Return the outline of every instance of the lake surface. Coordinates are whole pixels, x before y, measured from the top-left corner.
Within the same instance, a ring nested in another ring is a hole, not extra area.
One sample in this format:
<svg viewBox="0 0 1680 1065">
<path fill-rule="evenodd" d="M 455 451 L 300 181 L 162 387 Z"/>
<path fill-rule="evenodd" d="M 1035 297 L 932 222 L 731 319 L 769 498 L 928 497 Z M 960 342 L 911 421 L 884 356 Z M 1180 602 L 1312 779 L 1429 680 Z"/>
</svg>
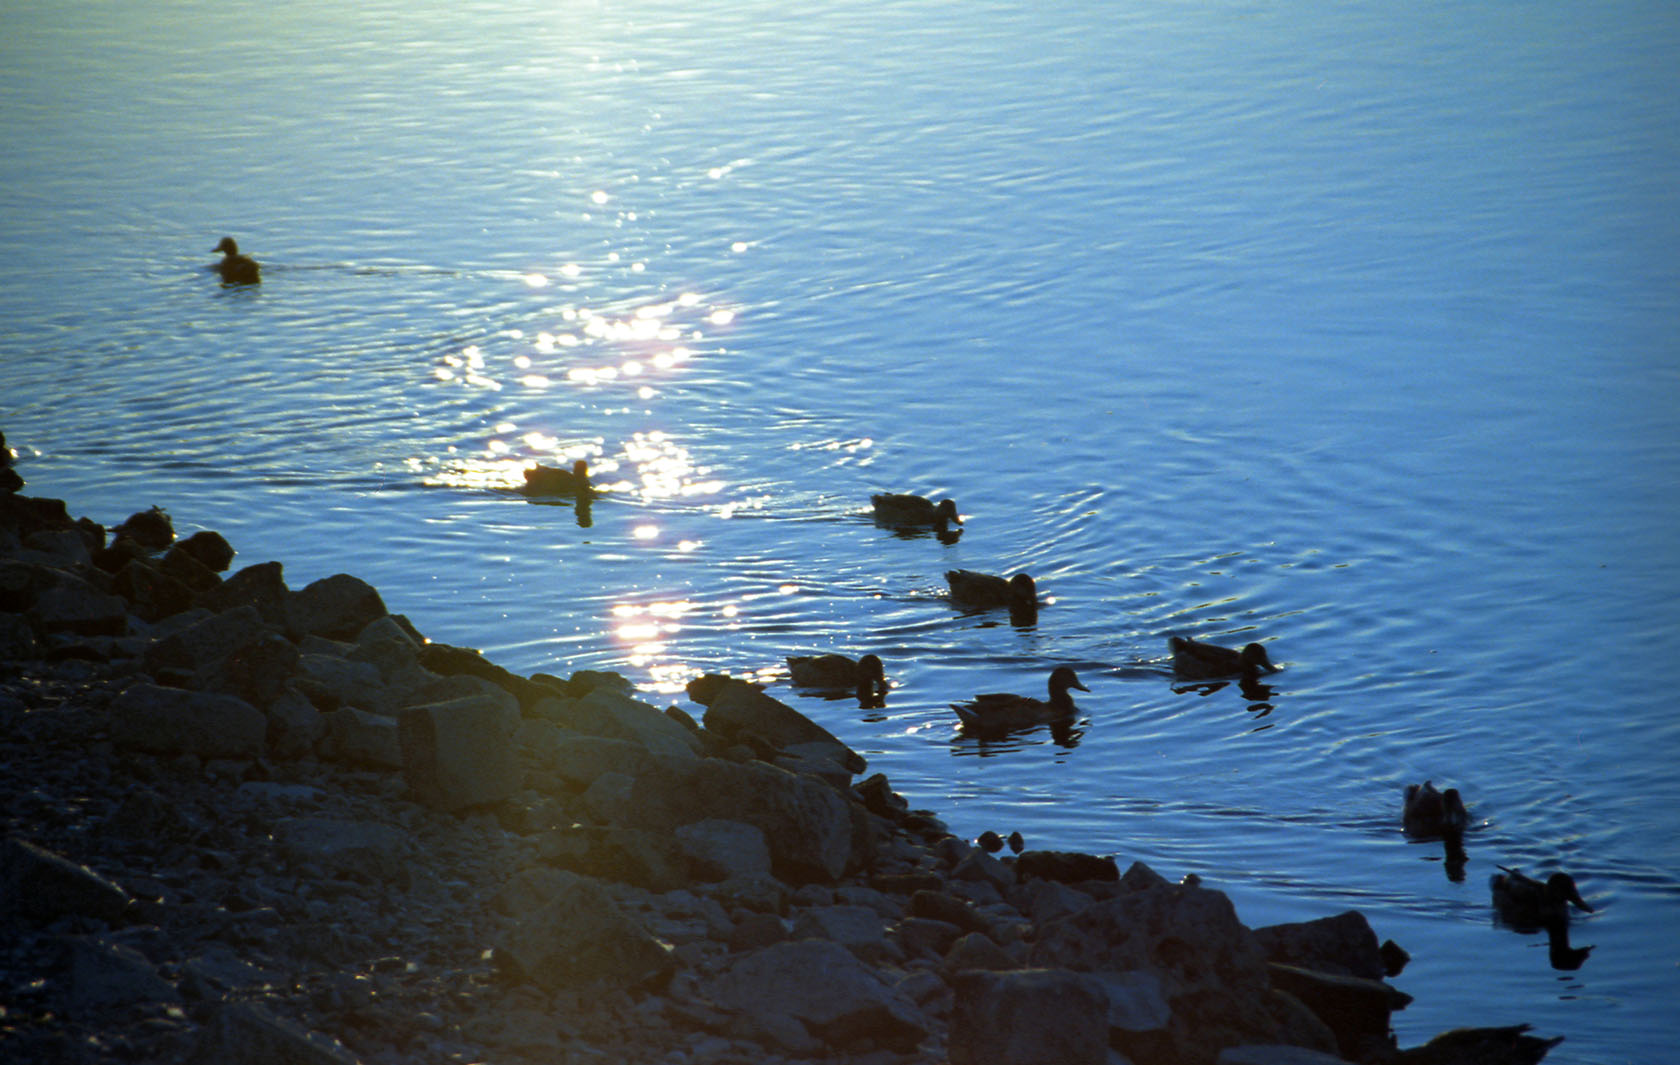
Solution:
<svg viewBox="0 0 1680 1065">
<path fill-rule="evenodd" d="M 279 558 L 293 588 L 338 571 L 365 577 L 432 638 L 477 647 L 519 671 L 615 668 L 671 701 L 702 670 L 761 676 L 962 834 L 1020 829 L 1034 845 L 1109 853 L 1226 890 L 1251 926 L 1359 909 L 1415 959 L 1395 984 L 1417 998 L 1394 1022 L 1405 1045 L 1455 1025 L 1523 1023 L 1566 1039 L 1549 1061 L 1600 1064 L 1664 1060 L 1680 1037 L 1680 725 L 1670 668 L 1680 659 L 1680 94 L 1680 9 L 1668 4 L 1122 5 L 642 3 L 101 4 L 75 0 L 0 12 L 0 421 L 33 491 L 109 524 L 151 504 L 230 538 L 244 564 Z M 1597 948 L 1576 970 L 1553 969 L 1545 939 L 1494 925 L 1486 881 L 1498 864 L 1573 871 L 1597 911 L 1574 924 L 1573 943 Z M 986 690 L 1038 693 L 1056 664 L 1072 664 L 1089 688 L 1072 743 L 1040 731 L 985 745 L 955 735 L 949 703 Z M 1282 666 L 1265 701 L 1172 682 L 1165 643 L 1175 633 L 1235 644 L 1262 639 Z M 782 657 L 821 650 L 881 654 L 894 687 L 881 711 L 789 690 Z M 1460 881 L 1433 844 L 1399 834 L 1400 789 L 1425 777 L 1463 789 L 1475 820 Z M 1048 601 L 1034 627 L 951 607 L 943 571 L 1032 572 Z M 876 527 L 866 501 L 883 489 L 954 496 L 968 524 L 954 545 Z M 613 489 L 585 515 L 508 492 L 527 464 L 583 457 Z M 203 267 L 224 232 L 264 263 L 260 289 L 223 289 Z"/>
</svg>

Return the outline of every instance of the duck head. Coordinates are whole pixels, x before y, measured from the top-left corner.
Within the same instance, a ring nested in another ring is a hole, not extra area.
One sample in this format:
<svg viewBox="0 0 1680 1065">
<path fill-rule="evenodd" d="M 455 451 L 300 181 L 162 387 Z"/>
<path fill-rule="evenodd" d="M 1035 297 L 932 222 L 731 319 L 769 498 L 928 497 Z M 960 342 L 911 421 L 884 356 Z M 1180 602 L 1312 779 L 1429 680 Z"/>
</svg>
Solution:
<svg viewBox="0 0 1680 1065">
<path fill-rule="evenodd" d="M 1071 689 L 1089 692 L 1088 688 L 1080 682 L 1074 670 L 1070 667 L 1062 666 L 1055 669 L 1051 674 L 1049 680 L 1049 687 L 1053 696 Z"/>
<path fill-rule="evenodd" d="M 958 513 L 954 500 L 948 498 L 941 501 L 935 508 L 935 521 L 942 523 L 948 522 L 961 526 L 962 521 Z"/>
<path fill-rule="evenodd" d="M 230 236 L 224 236 L 219 243 L 213 250 L 213 252 L 235 255 L 239 254 L 236 241 Z"/>
<path fill-rule="evenodd" d="M 1271 662 L 1264 646 L 1258 643 L 1248 643 L 1240 652 L 1242 665 L 1248 669 L 1263 670 L 1267 672 L 1275 672 L 1279 669 Z"/>
<path fill-rule="evenodd" d="M 1549 877 L 1545 884 L 1545 895 L 1559 904 L 1570 903 L 1587 912 L 1595 912 L 1593 907 L 1583 899 L 1574 880 L 1568 873 L 1556 872 Z"/>
</svg>

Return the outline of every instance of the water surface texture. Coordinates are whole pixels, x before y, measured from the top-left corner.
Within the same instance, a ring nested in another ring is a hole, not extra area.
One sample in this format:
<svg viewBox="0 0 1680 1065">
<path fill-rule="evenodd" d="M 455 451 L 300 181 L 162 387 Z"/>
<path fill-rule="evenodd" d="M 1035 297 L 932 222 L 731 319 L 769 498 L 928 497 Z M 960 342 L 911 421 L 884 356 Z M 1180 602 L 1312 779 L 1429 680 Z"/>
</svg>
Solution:
<svg viewBox="0 0 1680 1065">
<path fill-rule="evenodd" d="M 1680 18 L 1671 4 L 1259 4 L 633 3 L 103 4 L 69 0 L 0 14 L 0 422 L 32 487 L 108 524 L 152 503 L 230 538 L 244 563 L 282 559 L 293 588 L 338 571 L 367 578 L 432 638 L 478 647 L 519 671 L 615 668 L 673 700 L 700 670 L 761 676 L 964 834 L 1019 828 L 1035 845 L 1111 853 L 1227 890 L 1250 925 L 1360 909 L 1415 956 L 1396 984 L 1417 999 L 1395 1022 L 1404 1044 L 1456 1025 L 1527 1023 L 1567 1039 L 1550 1060 L 1598 1065 L 1664 1060 L 1680 1037 L 1680 723 L 1673 690 L 1680 588 L 1680 101 L 1672 87 Z M 1597 948 L 1577 970 L 1553 969 L 1544 939 L 1494 925 L 1486 880 L 1498 864 L 1572 871 L 1599 912 L 1576 922 L 1573 942 Z M 955 736 L 949 703 L 983 691 L 1039 692 L 1056 664 L 1072 664 L 1090 689 L 1071 739 L 1038 732 L 985 744 Z M 1165 647 L 1171 634 L 1266 645 L 1282 667 L 1269 698 L 1173 684 Z M 895 687 L 877 711 L 789 690 L 785 654 L 878 652 Z M 1399 834 L 1400 788 L 1424 777 L 1463 789 L 1475 820 L 1460 880 L 1435 844 Z M 1033 573 L 1047 602 L 1034 626 L 951 607 L 941 574 L 951 568 Z M 953 545 L 876 527 L 866 500 L 883 489 L 953 496 L 968 523 Z M 525 464 L 588 458 L 612 490 L 585 513 L 511 493 Z M 222 288 L 204 266 L 225 233 L 264 263 L 260 288 Z"/>
</svg>

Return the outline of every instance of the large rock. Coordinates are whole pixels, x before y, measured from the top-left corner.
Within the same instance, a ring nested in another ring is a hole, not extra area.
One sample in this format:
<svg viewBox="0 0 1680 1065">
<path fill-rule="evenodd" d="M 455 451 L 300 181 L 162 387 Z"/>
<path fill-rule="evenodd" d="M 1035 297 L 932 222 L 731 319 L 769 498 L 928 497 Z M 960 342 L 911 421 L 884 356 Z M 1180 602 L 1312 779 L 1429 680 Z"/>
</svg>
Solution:
<svg viewBox="0 0 1680 1065">
<path fill-rule="evenodd" d="M 305 1029 L 294 1022 L 278 1017 L 256 1002 L 223 1003 L 203 1030 L 193 1055 L 189 1060 L 190 1065 L 357 1065 L 359 1060 L 335 1040 L 323 1034 Z"/>
<path fill-rule="evenodd" d="M 1294 999 L 1273 991 L 1264 956 L 1252 933 L 1240 923 L 1226 895 L 1198 887 L 1156 883 L 1156 877 L 1136 877 L 1137 882 L 1153 885 L 1096 902 L 1043 928 L 1030 956 L 1034 965 L 1090 971 L 1147 970 L 1158 975 L 1173 1016 L 1166 1032 L 1113 1033 L 1115 1046 L 1137 1060 L 1174 1059 L 1197 1065 L 1211 1063 L 1223 1047 L 1247 1043 L 1291 1043 L 1334 1052 L 1336 1043 L 1328 1029 Z"/>
<path fill-rule="evenodd" d="M 326 723 L 322 754 L 330 760 L 344 764 L 389 769 L 403 769 L 404 761 L 397 719 L 347 707 L 322 717 Z"/>
<path fill-rule="evenodd" d="M 313 582 L 290 596 L 287 602 L 286 611 L 290 628 L 298 635 L 313 634 L 337 640 L 351 641 L 370 623 L 388 612 L 377 590 L 360 579 L 346 574 L 337 574 Z"/>
<path fill-rule="evenodd" d="M 274 835 L 278 851 L 289 862 L 297 866 L 312 865 L 328 876 L 348 877 L 372 883 L 406 884 L 408 880 L 409 839 L 403 832 L 391 826 L 379 823 L 314 817 L 287 817 L 274 824 Z"/>
<path fill-rule="evenodd" d="M 616 773 L 635 778 L 652 760 L 646 747 L 632 741 L 584 734 L 560 727 L 552 722 L 538 718 L 523 720 L 520 729 L 520 738 L 535 771 L 531 785 L 545 790 L 578 791 L 586 789 L 602 774 Z"/>
<path fill-rule="evenodd" d="M 91 636 L 111 636 L 123 634 L 127 629 L 128 605 L 121 597 L 103 591 L 73 573 L 44 566 L 38 569 L 36 576 L 37 587 L 28 610 L 28 616 L 36 628 L 43 633 L 66 633 Z"/>
<path fill-rule="evenodd" d="M 36 924 L 48 924 L 62 917 L 82 915 L 112 923 L 122 917 L 131 902 L 130 897 L 122 888 L 86 867 L 46 849 L 22 840 L 8 838 L 0 847 L 0 912 L 15 915 Z"/>
<path fill-rule="evenodd" d="M 714 1003 L 744 1015 L 760 1030 L 774 1031 L 792 1020 L 813 1038 L 830 1047 L 843 1048 L 867 1038 L 901 1055 L 913 1052 L 929 1032 L 929 1024 L 912 1003 L 838 943 L 811 939 L 776 944 L 741 956 L 707 986 Z"/>
<path fill-rule="evenodd" d="M 66 985 L 63 990 L 66 1003 L 72 1015 L 150 1003 L 178 1004 L 182 999 L 175 989 L 140 952 L 131 947 L 101 939 L 86 937 L 73 937 L 66 943 L 64 966 Z"/>
<path fill-rule="evenodd" d="M 601 879 L 631 884 L 657 893 L 674 890 L 689 883 L 687 861 L 676 842 L 667 834 L 612 827 L 574 825 L 544 833 L 539 842 L 538 855 L 545 862 L 558 868 Z"/>
<path fill-rule="evenodd" d="M 383 678 L 377 666 L 367 662 L 356 661 L 336 655 L 320 653 L 305 653 L 298 658 L 299 674 L 294 683 L 319 708 L 330 711 L 349 706 L 376 713 L 388 713 L 392 709 Z"/>
<path fill-rule="evenodd" d="M 162 754 L 190 753 L 205 758 L 256 758 L 264 753 L 269 722 L 262 712 L 243 700 L 226 694 L 183 690 L 144 682 L 131 685 L 114 700 L 110 709 L 111 737 L 117 745 Z"/>
<path fill-rule="evenodd" d="M 535 983 L 548 990 L 593 986 L 622 987 L 659 983 L 674 969 L 670 951 L 616 905 L 608 891 L 593 880 L 570 873 L 559 873 L 563 879 L 550 882 L 551 898 L 547 903 L 526 913 L 496 944 L 496 959 L 512 975 Z"/>
<path fill-rule="evenodd" d="M 742 821 L 714 818 L 679 826 L 674 833 L 678 845 L 689 860 L 694 875 L 705 881 L 719 881 L 742 877 L 750 878 L 770 875 L 772 866 L 770 850 L 763 830 Z"/>
<path fill-rule="evenodd" d="M 731 679 L 714 693 L 703 718 L 705 728 L 734 742 L 749 742 L 753 738 L 775 749 L 831 760 L 852 774 L 862 773 L 867 766 L 864 759 L 832 734 L 793 708 L 765 694 L 758 685 Z"/>
<path fill-rule="evenodd" d="M 398 720 L 404 775 L 417 799 L 437 809 L 451 811 L 503 801 L 521 787 L 520 765 L 514 739 L 520 720 L 518 706 L 510 696 L 493 697 L 486 695 L 405 709 Z"/>
<path fill-rule="evenodd" d="M 1107 997 L 1096 980 L 1087 974 L 1061 970 L 1033 969 L 998 972 L 977 969 L 961 972 L 954 979 L 955 998 L 949 1037 L 950 1065 L 1108 1065 Z"/>
<path fill-rule="evenodd" d="M 247 605 L 235 608 L 220 614 L 203 615 L 194 622 L 157 640 L 144 654 L 144 667 L 153 673 L 166 669 L 182 670 L 194 673 L 211 668 L 244 646 L 270 633 L 271 629 L 256 607 Z"/>
<path fill-rule="evenodd" d="M 853 822 L 848 802 L 834 789 L 812 778 L 798 776 L 762 763 L 736 763 L 708 757 L 688 762 L 664 759 L 635 778 L 628 807 L 639 824 L 655 828 L 671 828 L 711 818 L 738 820 L 757 827 L 766 836 L 776 876 L 795 882 L 836 880 L 846 871 L 853 851 Z"/>
<path fill-rule="evenodd" d="M 1330 1028 L 1335 1035 L 1339 1052 L 1350 1059 L 1365 1060 L 1388 1056 L 1394 1048 L 1390 1030 L 1390 1013 L 1409 1004 L 1412 997 L 1379 980 L 1320 972 L 1272 962 L 1270 968 L 1273 986 L 1299 1000 Z"/>
<path fill-rule="evenodd" d="M 545 698 L 539 703 L 536 711 L 539 715 L 580 733 L 633 742 L 653 753 L 670 757 L 695 758 L 703 745 L 694 733 L 649 704 L 626 696 L 606 686 L 600 686 L 579 699 Z"/>
<path fill-rule="evenodd" d="M 244 567 L 217 585 L 201 593 L 199 603 L 214 612 L 224 612 L 243 606 L 255 608 L 266 623 L 285 628 L 288 623 L 287 605 L 291 594 L 284 581 L 282 564 L 276 560 Z"/>
<path fill-rule="evenodd" d="M 1386 969 L 1376 934 L 1363 914 L 1356 911 L 1347 911 L 1341 914 L 1306 922 L 1281 924 L 1254 929 L 1254 934 L 1269 961 L 1330 973 L 1337 973 L 1378 981 L 1386 975 Z"/>
</svg>

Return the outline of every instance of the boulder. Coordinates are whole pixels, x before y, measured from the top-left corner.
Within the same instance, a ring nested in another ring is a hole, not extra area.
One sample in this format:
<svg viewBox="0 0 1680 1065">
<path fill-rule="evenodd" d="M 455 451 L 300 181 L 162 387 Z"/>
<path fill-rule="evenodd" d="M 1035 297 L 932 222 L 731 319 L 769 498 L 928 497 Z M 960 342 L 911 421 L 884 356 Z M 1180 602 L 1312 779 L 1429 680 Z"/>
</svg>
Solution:
<svg viewBox="0 0 1680 1065">
<path fill-rule="evenodd" d="M 574 825 L 544 833 L 538 843 L 538 855 L 542 861 L 557 868 L 601 879 L 630 884 L 657 893 L 674 890 L 688 883 L 687 862 L 678 845 L 669 835 L 616 827 Z"/>
<path fill-rule="evenodd" d="M 224 537 L 215 531 L 204 530 L 193 534 L 175 544 L 170 553 L 180 551 L 215 573 L 225 572 L 229 567 L 236 553 Z"/>
<path fill-rule="evenodd" d="M 121 597 L 103 591 L 69 571 L 41 567 L 37 577 L 37 589 L 26 613 L 36 629 L 44 634 L 65 633 L 88 636 L 111 636 L 124 634 L 128 624 L 128 605 Z"/>
<path fill-rule="evenodd" d="M 1273 987 L 1289 994 L 1301 1002 L 1329 1027 L 1335 1036 L 1338 1050 L 1343 1056 L 1357 1060 L 1368 1060 L 1389 1055 L 1394 1048 L 1390 1030 L 1390 1012 L 1403 1008 L 1411 1002 L 1410 996 L 1379 980 L 1321 972 L 1274 962 L 1269 965 Z"/>
<path fill-rule="evenodd" d="M 741 877 L 763 877 L 771 874 L 771 855 L 763 830 L 745 822 L 719 818 L 712 818 L 676 827 L 674 834 L 678 845 L 687 857 L 694 875 L 701 880 L 718 881 Z"/>
<path fill-rule="evenodd" d="M 1329 973 L 1337 973 L 1379 981 L 1386 975 L 1386 967 L 1376 934 L 1363 914 L 1356 911 L 1348 911 L 1341 914 L 1306 922 L 1280 924 L 1255 929 L 1254 934 L 1269 961 Z"/>
<path fill-rule="evenodd" d="M 950 1065 L 1108 1065 L 1107 996 L 1091 975 L 1058 969 L 1000 971 L 972 970 L 957 974 L 953 982 L 955 996 L 949 1034 Z"/>
<path fill-rule="evenodd" d="M 1019 961 L 985 935 L 977 932 L 971 932 L 958 938 L 946 955 L 942 963 L 942 968 L 948 975 L 976 969 L 999 971 L 1021 968 Z"/>
<path fill-rule="evenodd" d="M 1333 1035 L 1299 1003 L 1273 991 L 1263 954 L 1252 933 L 1239 922 L 1227 896 L 1199 887 L 1161 883 L 1097 902 L 1041 928 L 1030 957 L 1034 965 L 1089 971 L 1145 970 L 1157 974 L 1173 1016 L 1166 1032 L 1114 1033 L 1116 1047 L 1139 1061 L 1167 1058 L 1209 1064 L 1223 1047 L 1245 1043 L 1292 1043 L 1328 1051 L 1336 1049 Z"/>
<path fill-rule="evenodd" d="M 825 729 L 791 707 L 765 694 L 759 685 L 733 679 L 715 692 L 703 716 L 705 728 L 732 742 L 752 744 L 755 740 L 777 750 L 795 752 L 807 757 L 825 758 L 836 763 L 852 774 L 862 773 L 867 766 L 864 759 Z"/>
<path fill-rule="evenodd" d="M 651 761 L 648 749 L 632 741 L 585 734 L 562 728 L 549 721 L 539 718 L 523 720 L 520 729 L 520 738 L 536 773 L 530 784 L 545 790 L 575 791 L 585 789 L 604 773 L 619 773 L 632 778 L 638 775 Z"/>
<path fill-rule="evenodd" d="M 284 582 L 282 563 L 275 561 L 246 566 L 199 596 L 199 603 L 214 612 L 224 612 L 243 606 L 255 608 L 266 623 L 284 628 L 288 623 L 287 606 L 291 593 Z"/>
<path fill-rule="evenodd" d="M 149 551 L 156 552 L 164 550 L 173 542 L 175 535 L 169 515 L 159 507 L 154 506 L 148 510 L 134 513 L 122 523 L 113 528 L 112 532 L 116 537 L 131 539 Z"/>
<path fill-rule="evenodd" d="M 81 916 L 113 923 L 123 916 L 131 901 L 127 891 L 97 873 L 56 853 L 23 840 L 8 838 L 0 847 L 0 912 L 15 915 L 35 924 L 44 925 L 66 916 Z"/>
<path fill-rule="evenodd" d="M 633 742 L 656 754 L 680 758 L 696 758 L 701 750 L 701 741 L 695 734 L 651 705 L 624 695 L 607 686 L 601 686 L 579 699 L 544 698 L 537 711 L 541 716 L 581 733 Z"/>
<path fill-rule="evenodd" d="M 514 696 L 523 712 L 531 713 L 538 702 L 555 694 L 551 688 L 520 676 L 487 660 L 478 650 L 431 642 L 419 646 L 418 661 L 423 668 L 442 676 L 473 676 L 490 682 Z"/>
<path fill-rule="evenodd" d="M 1088 855 L 1083 853 L 1040 850 L 1028 850 L 1017 856 L 1014 866 L 1017 879 L 1022 882 L 1035 878 L 1067 883 L 1079 883 L 1089 881 L 1117 881 L 1121 878 L 1113 857 Z"/>
<path fill-rule="evenodd" d="M 306 653 L 298 656 L 296 686 L 317 707 L 324 710 L 335 710 L 346 705 L 376 713 L 388 713 L 393 709 L 383 678 L 377 666 L 332 654 Z"/>
<path fill-rule="evenodd" d="M 309 1031 L 296 1023 L 279 1017 L 255 1002 L 231 1001 L 220 1006 L 202 1031 L 189 1065 L 226 1065 L 237 1062 L 241 1065 L 358 1065 L 358 1059 L 335 1040 L 321 1033 Z"/>
<path fill-rule="evenodd" d="M 796 939 L 818 939 L 837 943 L 867 964 L 880 964 L 889 960 L 897 951 L 887 938 L 883 918 L 871 908 L 853 905 L 812 906 L 799 911 L 794 921 L 792 936 Z"/>
<path fill-rule="evenodd" d="M 302 589 L 291 594 L 286 602 L 286 615 L 290 629 L 297 635 L 313 634 L 344 641 L 352 640 L 370 623 L 388 612 L 377 590 L 360 579 L 346 574 L 337 574 L 313 582 Z"/>
<path fill-rule="evenodd" d="M 402 752 L 404 776 L 417 800 L 434 808 L 451 811 L 503 801 L 521 787 L 521 774 L 514 736 L 520 723 L 518 707 L 510 697 L 485 695 L 408 708 L 398 718 L 398 734 Z"/>
<path fill-rule="evenodd" d="M 279 854 L 294 866 L 314 866 L 327 876 L 351 878 L 371 883 L 407 884 L 410 846 L 407 835 L 396 828 L 381 823 L 316 817 L 287 817 L 275 823 L 273 832 Z"/>
<path fill-rule="evenodd" d="M 707 989 L 716 1005 L 743 1015 L 756 1028 L 773 1032 L 794 1022 L 805 1035 L 828 1047 L 842 1049 L 867 1039 L 898 1054 L 911 1054 L 929 1033 L 930 1025 L 914 1004 L 839 944 L 814 938 L 780 943 L 738 956 L 729 967 L 712 979 Z"/>
<path fill-rule="evenodd" d="M 64 970 L 65 977 L 64 998 L 70 1014 L 75 1015 L 151 1003 L 178 1004 L 183 1000 L 177 991 L 140 952 L 131 947 L 102 939 L 89 937 L 72 937 L 65 945 Z"/>
<path fill-rule="evenodd" d="M 617 906 L 608 891 L 594 880 L 564 872 L 564 880 L 553 881 L 553 896 L 543 905 L 526 913 L 500 938 L 494 951 L 497 962 L 513 977 L 530 981 L 547 990 L 596 986 L 623 987 L 658 984 L 669 976 L 674 966 L 669 949 L 648 934 L 646 930 Z"/>
<path fill-rule="evenodd" d="M 814 779 L 798 776 L 762 763 L 737 763 L 714 758 L 687 761 L 663 759 L 636 776 L 628 807 L 640 826 L 664 830 L 713 818 L 738 820 L 756 827 L 765 835 L 776 876 L 795 883 L 836 880 L 846 871 L 853 852 L 853 823 L 848 803 L 836 790 Z"/>
<path fill-rule="evenodd" d="M 366 766 L 385 769 L 403 769 L 404 759 L 397 719 L 347 707 L 320 717 L 324 722 L 323 756 L 342 764 Z"/>
<path fill-rule="evenodd" d="M 189 753 L 205 758 L 256 758 L 264 753 L 269 722 L 262 712 L 240 698 L 224 694 L 162 687 L 145 681 L 129 686 L 112 703 L 110 709 L 111 738 L 117 745 L 162 754 Z"/>
<path fill-rule="evenodd" d="M 202 686 L 236 696 L 266 711 L 275 701 L 293 690 L 292 685 L 300 670 L 300 656 L 295 646 L 276 631 L 262 632 L 198 674 Z"/>
<path fill-rule="evenodd" d="M 1017 883 L 1014 869 L 983 849 L 975 848 L 964 855 L 952 868 L 951 875 L 953 880 L 988 884 L 999 892 L 1006 892 Z"/>
<path fill-rule="evenodd" d="M 247 605 L 231 609 L 221 614 L 204 615 L 155 641 L 147 650 L 143 659 L 144 669 L 153 673 L 168 669 L 196 672 L 211 668 L 242 647 L 272 632 L 256 607 Z"/>
<path fill-rule="evenodd" d="M 191 608 L 195 602 L 195 593 L 187 585 L 163 572 L 144 558 L 137 558 L 127 562 L 116 574 L 112 581 L 112 590 L 126 601 L 136 615 L 146 621 L 153 622 L 175 615 Z"/>
</svg>

